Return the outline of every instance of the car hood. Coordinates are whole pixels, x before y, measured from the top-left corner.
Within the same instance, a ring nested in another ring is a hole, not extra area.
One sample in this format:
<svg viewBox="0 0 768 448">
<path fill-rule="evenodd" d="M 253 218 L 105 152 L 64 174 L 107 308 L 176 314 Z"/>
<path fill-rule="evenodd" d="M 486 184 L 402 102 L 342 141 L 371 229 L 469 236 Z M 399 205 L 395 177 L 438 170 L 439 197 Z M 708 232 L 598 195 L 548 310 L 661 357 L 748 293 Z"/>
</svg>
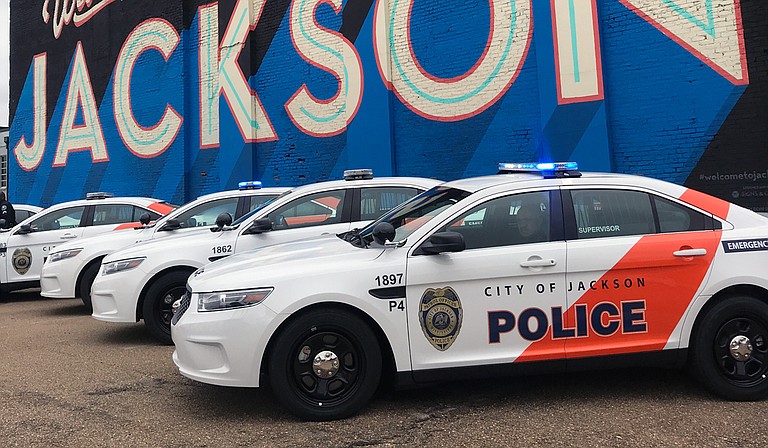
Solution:
<svg viewBox="0 0 768 448">
<path fill-rule="evenodd" d="M 148 239 L 124 248 L 108 256 L 104 262 L 108 262 L 138 257 L 151 256 L 156 253 L 176 253 L 186 247 L 195 246 L 217 239 L 224 233 L 220 232 L 211 232 L 209 227 L 205 231 L 191 232 L 183 234 L 169 236 L 162 238 Z"/>
<path fill-rule="evenodd" d="M 190 278 L 188 284 L 193 291 L 214 291 L 240 289 L 270 285 L 284 280 L 295 281 L 309 275 L 320 275 L 324 272 L 338 272 L 346 266 L 355 265 L 376 259 L 382 252 L 384 248 L 358 248 L 332 234 L 323 236 L 270 246 L 242 253 L 208 264 L 194 273 Z"/>
</svg>

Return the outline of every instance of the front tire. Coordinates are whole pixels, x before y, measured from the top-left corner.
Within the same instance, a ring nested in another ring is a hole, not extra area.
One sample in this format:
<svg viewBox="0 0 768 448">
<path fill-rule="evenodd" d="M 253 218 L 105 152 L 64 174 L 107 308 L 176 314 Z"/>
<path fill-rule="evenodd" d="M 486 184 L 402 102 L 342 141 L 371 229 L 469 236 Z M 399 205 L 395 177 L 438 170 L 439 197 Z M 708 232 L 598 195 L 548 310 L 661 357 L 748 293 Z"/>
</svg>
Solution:
<svg viewBox="0 0 768 448">
<path fill-rule="evenodd" d="M 177 300 L 185 293 L 186 283 L 192 272 L 180 271 L 173 271 L 162 276 L 153 282 L 152 286 L 148 289 L 143 301 L 143 319 L 148 332 L 155 338 L 161 342 L 167 344 L 172 344 L 170 325 L 173 314 L 172 305 Z"/>
<path fill-rule="evenodd" d="M 731 298 L 717 304 L 706 313 L 692 341 L 692 365 L 703 384 L 713 392 L 727 399 L 739 401 L 751 401 L 763 399 L 768 395 L 768 304 L 754 298 L 744 296 Z"/>
<path fill-rule="evenodd" d="M 93 311 L 91 299 L 91 287 L 101 267 L 101 258 L 88 266 L 83 272 L 79 286 L 79 294 L 85 306 L 87 312 L 91 314 Z"/>
<path fill-rule="evenodd" d="M 374 333 L 364 321 L 349 311 L 335 309 L 312 311 L 293 320 L 280 332 L 270 352 L 268 363 L 269 382 L 276 398 L 291 412 L 303 419 L 322 421 L 344 418 L 355 413 L 365 406 L 377 389 L 381 377 L 382 359 L 381 350 Z"/>
</svg>

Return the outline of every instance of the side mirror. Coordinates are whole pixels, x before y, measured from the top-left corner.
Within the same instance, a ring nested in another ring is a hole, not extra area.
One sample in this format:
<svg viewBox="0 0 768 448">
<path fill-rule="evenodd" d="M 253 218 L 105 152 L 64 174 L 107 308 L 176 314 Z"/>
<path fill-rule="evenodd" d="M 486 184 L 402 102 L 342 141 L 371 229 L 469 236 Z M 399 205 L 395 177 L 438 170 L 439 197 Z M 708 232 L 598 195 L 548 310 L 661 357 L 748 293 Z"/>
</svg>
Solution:
<svg viewBox="0 0 768 448">
<path fill-rule="evenodd" d="M 142 225 L 148 225 L 151 221 L 151 217 L 149 213 L 145 212 L 140 216 L 139 221 Z"/>
<path fill-rule="evenodd" d="M 33 229 L 32 231 L 31 225 L 27 224 L 23 224 L 25 225 L 21 225 L 16 233 L 17 234 L 22 234 L 20 235 L 32 233 Z"/>
<path fill-rule="evenodd" d="M 181 226 L 180 222 L 176 219 L 170 219 L 158 230 L 162 231 L 166 231 L 175 230 L 181 228 Z"/>
<path fill-rule="evenodd" d="M 258 234 L 273 230 L 272 229 L 272 221 L 268 218 L 263 218 L 255 220 L 245 231 L 244 234 Z"/>
<path fill-rule="evenodd" d="M 226 212 L 222 212 L 224 213 L 219 214 L 216 219 L 216 226 L 220 229 L 226 226 L 228 226 L 232 224 L 233 220 L 232 216 L 228 213 Z"/>
<path fill-rule="evenodd" d="M 465 242 L 462 234 L 455 232 L 446 231 L 436 233 L 430 236 L 428 240 L 424 243 L 421 246 L 418 250 L 414 252 L 414 255 L 429 254 L 437 254 L 445 252 L 459 252 L 465 250 Z"/>
<path fill-rule="evenodd" d="M 388 222 L 379 222 L 374 228 L 372 234 L 374 241 L 379 244 L 384 245 L 388 241 L 393 241 L 396 235 L 396 231 L 392 224 Z"/>
</svg>

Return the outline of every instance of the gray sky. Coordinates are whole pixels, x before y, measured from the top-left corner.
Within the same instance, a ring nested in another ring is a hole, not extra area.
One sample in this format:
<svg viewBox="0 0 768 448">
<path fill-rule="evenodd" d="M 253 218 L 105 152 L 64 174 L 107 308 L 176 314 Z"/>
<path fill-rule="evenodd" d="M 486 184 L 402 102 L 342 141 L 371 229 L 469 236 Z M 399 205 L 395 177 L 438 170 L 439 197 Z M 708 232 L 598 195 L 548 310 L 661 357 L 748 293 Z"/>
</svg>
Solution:
<svg viewBox="0 0 768 448">
<path fill-rule="evenodd" d="M 8 126 L 9 81 L 9 32 L 10 28 L 9 19 L 9 0 L 0 0 L 0 126 Z"/>
</svg>

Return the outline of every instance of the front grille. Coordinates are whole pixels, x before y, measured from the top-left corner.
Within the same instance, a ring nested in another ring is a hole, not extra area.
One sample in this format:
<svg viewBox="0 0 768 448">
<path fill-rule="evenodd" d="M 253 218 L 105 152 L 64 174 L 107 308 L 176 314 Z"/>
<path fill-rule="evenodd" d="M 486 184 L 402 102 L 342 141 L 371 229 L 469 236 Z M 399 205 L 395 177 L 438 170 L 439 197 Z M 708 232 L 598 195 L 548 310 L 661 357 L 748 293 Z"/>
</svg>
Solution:
<svg viewBox="0 0 768 448">
<path fill-rule="evenodd" d="M 174 314 L 170 324 L 175 325 L 182 316 L 188 309 L 191 303 L 191 292 L 188 288 L 187 291 L 182 295 L 180 305 Z"/>
</svg>

